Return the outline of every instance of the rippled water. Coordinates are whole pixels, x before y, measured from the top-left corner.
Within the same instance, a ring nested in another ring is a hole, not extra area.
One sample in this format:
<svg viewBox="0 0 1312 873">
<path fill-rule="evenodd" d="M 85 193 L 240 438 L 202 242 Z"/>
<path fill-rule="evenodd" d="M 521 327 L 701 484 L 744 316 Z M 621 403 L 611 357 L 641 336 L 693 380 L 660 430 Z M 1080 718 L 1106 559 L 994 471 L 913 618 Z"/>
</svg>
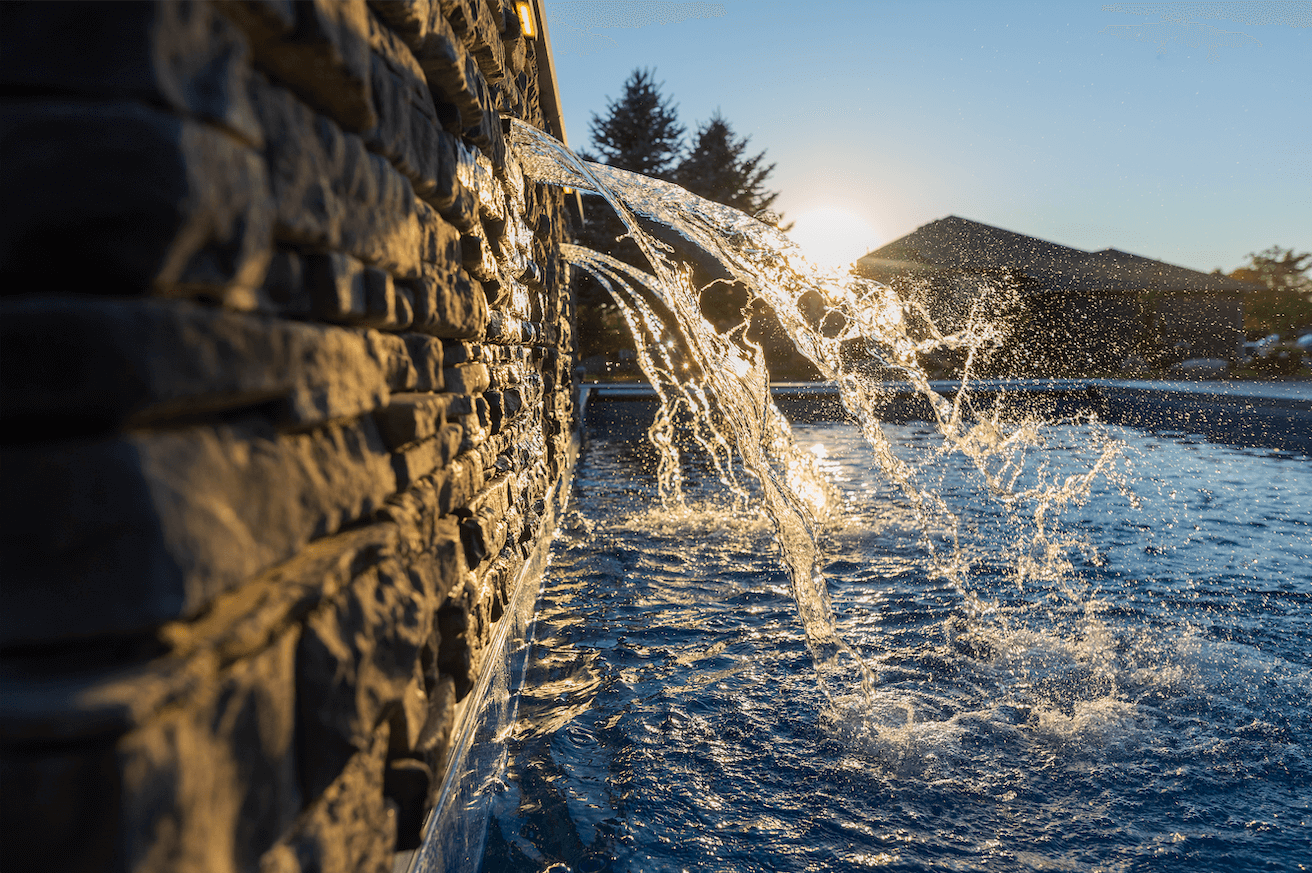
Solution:
<svg viewBox="0 0 1312 873">
<path fill-rule="evenodd" d="M 1116 431 L 1126 443 L 1132 496 L 1103 481 L 1084 504 L 1065 508 L 1062 528 L 1084 537 L 1069 572 L 1045 578 L 1018 575 L 1017 519 L 1002 505 L 979 497 L 978 474 L 962 456 L 937 453 L 942 437 L 920 425 L 885 426 L 897 453 L 932 484 L 963 521 L 960 550 L 971 566 L 965 582 L 944 579 L 902 490 L 884 482 L 856 428 L 835 424 L 794 427 L 798 445 L 814 448 L 842 501 L 822 538 L 838 630 L 871 664 L 878 680 L 870 703 L 856 693 L 829 699 L 819 688 L 768 523 L 758 517 L 730 514 L 713 479 L 685 461 L 684 485 L 691 510 L 676 517 L 658 509 L 654 448 L 644 441 L 589 441 L 544 589 L 508 774 L 484 858 L 485 871 L 1062 870 L 1300 870 L 1312 868 L 1312 469 L 1307 457 Z M 1088 427 L 1050 427 L 1035 468 L 1053 475 L 1083 469 Z"/>
</svg>

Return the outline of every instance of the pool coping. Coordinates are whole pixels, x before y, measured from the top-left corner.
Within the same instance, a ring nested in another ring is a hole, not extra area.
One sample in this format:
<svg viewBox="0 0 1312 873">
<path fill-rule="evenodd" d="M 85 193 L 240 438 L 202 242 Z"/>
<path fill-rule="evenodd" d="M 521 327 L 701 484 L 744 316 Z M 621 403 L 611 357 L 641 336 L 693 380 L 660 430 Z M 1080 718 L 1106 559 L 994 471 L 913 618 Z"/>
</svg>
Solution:
<svg viewBox="0 0 1312 873">
<path fill-rule="evenodd" d="M 1262 382 L 1082 379 L 971 380 L 969 386 L 974 395 L 993 398 L 1003 394 L 1036 402 L 1035 411 L 1047 417 L 1095 415 L 1104 422 L 1156 432 L 1191 434 L 1226 444 L 1301 452 L 1312 456 L 1312 382 Z M 780 409 L 793 421 L 813 422 L 847 420 L 836 383 L 772 383 L 771 392 Z M 901 422 L 932 419 L 930 405 L 907 383 L 882 383 L 879 412 L 883 420 Z M 656 392 L 646 383 L 589 383 L 584 386 L 584 415 L 592 403 L 653 402 Z M 952 397 L 962 389 L 959 381 L 938 380 L 930 383 L 935 392 Z"/>
</svg>

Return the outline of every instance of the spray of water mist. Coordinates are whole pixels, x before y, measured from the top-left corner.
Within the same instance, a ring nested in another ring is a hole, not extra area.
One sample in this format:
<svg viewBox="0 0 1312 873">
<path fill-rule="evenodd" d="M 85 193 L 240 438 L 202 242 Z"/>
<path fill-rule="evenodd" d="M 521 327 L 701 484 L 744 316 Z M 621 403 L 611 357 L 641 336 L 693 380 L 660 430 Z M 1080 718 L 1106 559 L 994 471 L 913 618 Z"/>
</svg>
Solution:
<svg viewBox="0 0 1312 873">
<path fill-rule="evenodd" d="M 933 569 L 956 585 L 974 614 L 991 610 L 968 586 L 970 565 L 959 543 L 961 525 L 940 494 L 919 484 L 915 467 L 897 456 L 877 413 L 887 395 L 889 372 L 910 385 L 929 403 L 944 455 L 957 451 L 969 459 L 987 488 L 1031 533 L 1016 540 L 1016 581 L 1066 579 L 1071 550 L 1091 551 L 1091 546 L 1059 530 L 1061 509 L 1084 502 L 1100 477 L 1125 485 L 1117 470 L 1121 444 L 1103 434 L 1087 472 L 1057 480 L 1025 466 L 1028 456 L 1042 447 L 1041 420 L 1009 413 L 1005 397 L 988 410 L 975 408 L 969 388 L 977 358 L 1001 342 L 1005 329 L 990 316 L 1015 301 L 1008 287 L 983 287 L 961 329 L 943 333 L 925 308 L 883 284 L 812 265 L 784 233 L 735 209 L 696 196 L 676 185 L 581 159 L 557 141 L 515 120 L 509 135 L 527 178 L 599 194 L 615 211 L 651 267 L 649 273 L 589 249 L 565 245 L 562 255 L 597 279 L 617 303 L 634 338 L 640 365 L 662 402 L 649 434 L 659 453 L 658 477 L 662 499 L 671 508 L 682 504 L 682 487 L 675 428 L 686 425 L 739 508 L 748 496 L 734 469 L 740 466 L 757 484 L 761 502 L 774 527 L 811 654 L 827 694 L 830 681 L 858 675 L 867 704 L 873 695 L 874 671 L 837 634 L 817 541 L 829 504 L 829 491 L 810 454 L 796 447 L 787 421 L 772 401 L 762 351 L 746 338 L 746 324 L 721 335 L 702 315 L 692 272 L 675 257 L 676 246 L 714 264 L 772 310 L 795 347 L 838 387 L 844 406 L 859 427 L 884 475 L 905 495 L 916 516 Z M 965 355 L 959 391 L 950 399 L 936 392 L 919 360 L 938 349 Z M 677 243 L 671 246 L 645 231 L 644 224 Z M 950 530 L 946 542 L 937 542 L 930 529 Z"/>
</svg>

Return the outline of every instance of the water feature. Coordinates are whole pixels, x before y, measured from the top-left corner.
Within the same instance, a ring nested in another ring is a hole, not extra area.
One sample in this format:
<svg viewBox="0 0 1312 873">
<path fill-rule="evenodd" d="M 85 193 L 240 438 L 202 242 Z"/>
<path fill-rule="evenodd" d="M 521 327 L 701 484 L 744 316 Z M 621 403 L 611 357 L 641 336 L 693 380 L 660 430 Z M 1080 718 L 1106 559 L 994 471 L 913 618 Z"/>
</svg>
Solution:
<svg viewBox="0 0 1312 873">
<path fill-rule="evenodd" d="M 887 427 L 894 453 L 938 487 L 949 507 L 968 520 L 971 597 L 934 570 L 936 557 L 918 544 L 920 520 L 898 489 L 870 473 L 873 453 L 850 424 L 797 425 L 799 444 L 824 447 L 822 465 L 840 495 L 822 543 L 839 633 L 873 665 L 877 685 L 868 709 L 834 706 L 818 689 L 766 521 L 723 513 L 717 490 L 690 465 L 687 513 L 656 510 L 655 451 L 638 437 L 599 420 L 592 428 L 541 602 L 507 778 L 482 869 L 491 871 L 1056 870 L 1224 871 L 1305 869 L 1312 855 L 1312 581 L 1310 577 L 1312 478 L 1307 456 L 1120 431 L 1139 507 L 1115 487 L 1099 487 L 1064 519 L 1097 546 L 1057 580 L 1017 582 L 1008 513 L 980 496 L 971 464 L 940 456 L 938 432 L 922 423 Z M 1056 475 L 1086 471 L 1085 426 L 1053 426 L 1041 450 Z M 632 419 L 637 413 L 595 406 L 593 416 Z"/>
<path fill-rule="evenodd" d="M 921 869 L 1197 869 L 1201 861 L 1285 869 L 1312 854 L 1302 783 L 1311 775 L 1305 703 L 1309 693 L 1307 539 L 1312 479 L 1294 455 L 1209 457 L 1197 463 L 1239 469 L 1237 482 L 1200 492 L 1175 444 L 1109 428 L 1091 417 L 1045 422 L 1004 392 L 981 404 L 968 389 L 971 362 L 1000 337 L 987 318 L 1007 289 L 982 288 L 974 314 L 950 334 L 881 285 L 812 268 L 776 229 L 663 183 L 584 162 L 520 125 L 511 133 L 528 176 L 601 193 L 622 217 L 653 268 L 647 273 L 596 253 L 568 247 L 566 257 L 601 281 L 624 310 L 660 404 L 643 439 L 590 445 L 537 620 L 537 638 L 484 869 L 626 870 Z M 691 273 L 673 257 L 676 249 L 713 264 L 767 302 L 795 344 L 837 385 L 853 425 L 791 426 L 772 401 L 760 352 L 737 331 L 721 336 L 701 317 Z M 882 387 L 870 364 L 901 375 L 929 405 L 929 425 L 896 428 L 878 420 Z M 949 399 L 935 391 L 916 359 L 935 347 L 963 350 L 968 382 Z M 1244 496 L 1278 474 L 1296 482 L 1280 508 L 1243 506 Z M 1221 526 L 1179 546 L 1159 529 L 1172 512 Z M 1169 497 L 1145 498 L 1131 464 L 1145 462 Z M 1275 611 L 1284 619 L 1258 639 L 1241 632 Z M 1156 539 L 1190 560 L 1161 561 Z"/>
</svg>

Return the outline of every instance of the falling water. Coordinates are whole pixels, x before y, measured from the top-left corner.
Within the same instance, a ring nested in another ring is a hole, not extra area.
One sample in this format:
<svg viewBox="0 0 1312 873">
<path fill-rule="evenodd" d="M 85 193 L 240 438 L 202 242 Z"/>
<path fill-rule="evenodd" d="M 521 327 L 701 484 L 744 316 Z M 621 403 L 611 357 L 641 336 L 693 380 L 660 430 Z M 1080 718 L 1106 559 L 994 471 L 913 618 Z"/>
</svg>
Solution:
<svg viewBox="0 0 1312 873">
<path fill-rule="evenodd" d="M 813 267 L 778 229 L 664 183 L 582 161 L 552 140 L 517 125 L 510 138 L 529 177 L 599 194 L 619 213 L 647 263 L 644 270 L 577 246 L 563 253 L 614 297 L 634 337 L 640 363 L 662 404 L 645 443 L 604 437 L 610 424 L 595 423 L 541 599 L 519 720 L 507 738 L 508 777 L 489 786 L 496 809 L 483 871 L 708 871 L 917 869 L 1028 870 L 1298 870 L 1312 866 L 1307 785 L 1312 776 L 1307 551 L 1312 482 L 1304 457 L 1166 439 L 1086 419 L 1042 420 L 1017 392 L 986 402 L 968 390 L 974 369 L 1006 332 L 991 316 L 1010 307 L 1008 288 L 981 287 L 973 311 L 951 332 L 881 284 Z M 744 286 L 775 313 L 792 341 L 838 388 L 852 423 L 789 424 L 772 402 L 761 352 L 739 327 L 718 333 L 698 307 L 705 275 Z M 890 372 L 929 403 L 928 423 L 881 422 Z M 945 348 L 965 360 L 964 387 L 951 397 L 937 394 L 917 360 Z M 607 402 L 594 415 L 627 415 Z"/>
<path fill-rule="evenodd" d="M 977 611 L 989 609 L 969 589 L 970 564 L 959 544 L 960 521 L 934 489 L 918 486 L 915 470 L 896 455 L 877 414 L 888 383 L 871 375 L 872 363 L 910 383 L 930 405 L 944 454 L 961 453 L 983 477 L 988 494 L 1024 525 L 1014 546 L 1016 582 L 1063 579 L 1073 551 L 1091 552 L 1091 545 L 1060 529 L 1058 518 L 1064 507 L 1084 501 L 1100 477 L 1125 485 L 1117 465 L 1122 445 L 1095 427 L 1096 457 L 1087 471 L 1050 482 L 1043 472 L 1024 478 L 1027 451 L 1042 444 L 1041 422 L 1029 416 L 1012 421 L 1004 397 L 989 411 L 974 408 L 968 388 L 976 358 L 1001 342 L 1005 328 L 987 317 L 1010 302 L 1007 288 L 982 287 L 963 328 L 942 333 L 923 308 L 901 299 L 889 286 L 816 266 L 778 229 L 730 207 L 701 198 L 673 184 L 583 160 L 533 127 L 514 121 L 511 136 L 526 175 L 539 181 L 594 192 L 609 202 L 651 266 L 650 274 L 591 250 L 566 245 L 563 256 L 594 276 L 616 300 L 635 339 L 640 365 L 662 402 L 649 436 L 659 451 L 660 496 L 670 506 L 682 499 L 675 423 L 686 422 L 737 506 L 747 497 L 734 474 L 735 457 L 758 486 L 761 502 L 774 527 L 813 660 L 823 682 L 849 659 L 855 666 L 868 702 L 874 674 L 837 633 L 816 539 L 827 512 L 830 491 L 809 453 L 798 450 L 786 420 L 772 401 L 762 351 L 745 337 L 745 324 L 722 335 L 702 316 L 692 270 L 676 259 L 677 250 L 690 251 L 748 289 L 774 312 L 791 342 L 840 388 L 841 400 L 874 452 L 878 465 L 911 504 L 939 573 L 953 582 Z M 961 387 L 951 401 L 934 391 L 919 359 L 941 348 L 965 353 Z M 655 238 L 647 229 L 663 229 L 675 245 Z"/>
</svg>

